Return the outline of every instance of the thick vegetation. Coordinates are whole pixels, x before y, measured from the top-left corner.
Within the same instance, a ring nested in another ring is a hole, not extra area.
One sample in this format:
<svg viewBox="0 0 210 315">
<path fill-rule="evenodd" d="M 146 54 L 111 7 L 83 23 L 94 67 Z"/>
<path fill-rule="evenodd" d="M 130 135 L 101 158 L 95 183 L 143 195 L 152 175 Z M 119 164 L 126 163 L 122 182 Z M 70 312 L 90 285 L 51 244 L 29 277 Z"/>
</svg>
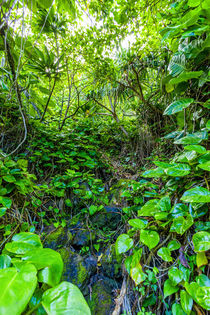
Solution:
<svg viewBox="0 0 210 315">
<path fill-rule="evenodd" d="M 210 40 L 209 33 L 210 5 L 208 0 L 179 0 L 175 2 L 162 0 L 77 0 L 0 0 L 0 126 L 1 130 L 0 167 L 0 289 L 0 315 L 17 314 L 146 315 L 161 314 L 174 315 L 207 314 L 210 309 L 210 286 L 208 262 L 210 245 L 209 203 L 210 199 L 209 183 L 210 153 L 208 149 L 209 115 L 209 58 Z"/>
</svg>

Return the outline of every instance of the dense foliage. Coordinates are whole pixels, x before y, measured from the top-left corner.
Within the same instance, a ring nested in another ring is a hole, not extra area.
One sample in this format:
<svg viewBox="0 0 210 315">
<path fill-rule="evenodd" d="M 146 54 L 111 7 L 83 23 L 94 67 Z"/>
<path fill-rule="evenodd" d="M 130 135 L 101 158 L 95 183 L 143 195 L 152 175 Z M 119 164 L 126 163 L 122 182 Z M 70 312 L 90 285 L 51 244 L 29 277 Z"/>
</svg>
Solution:
<svg viewBox="0 0 210 315">
<path fill-rule="evenodd" d="M 81 314 L 143 315 L 164 314 L 171 315 L 206 314 L 210 309 L 210 286 L 208 262 L 210 245 L 209 203 L 210 199 L 209 182 L 210 156 L 208 144 L 209 121 L 209 56 L 210 42 L 209 31 L 210 5 L 208 0 L 147 1 L 143 0 L 89 0 L 85 1 L 63 0 L 2 0 L 0 6 L 0 100 L 1 104 L 0 121 L 1 134 L 0 163 L 0 246 L 2 251 L 0 258 L 0 314 Z M 79 288 L 62 277 L 65 259 L 61 251 L 49 247 L 49 235 L 61 230 L 66 231 L 71 240 L 66 239 L 66 247 L 73 252 L 79 250 L 79 255 L 96 259 L 96 274 L 89 284 L 89 299 L 83 289 L 88 306 Z M 104 260 L 113 267 L 119 285 L 113 294 L 111 308 L 97 313 L 91 293 L 91 288 Z M 73 242 L 69 227 L 77 228 L 80 222 L 89 236 L 89 243 L 81 246 Z M 110 260 L 106 259 L 107 245 L 113 249 Z M 120 272 L 115 270 L 118 263 L 122 268 Z M 110 217 L 109 209 L 115 209 Z"/>
</svg>

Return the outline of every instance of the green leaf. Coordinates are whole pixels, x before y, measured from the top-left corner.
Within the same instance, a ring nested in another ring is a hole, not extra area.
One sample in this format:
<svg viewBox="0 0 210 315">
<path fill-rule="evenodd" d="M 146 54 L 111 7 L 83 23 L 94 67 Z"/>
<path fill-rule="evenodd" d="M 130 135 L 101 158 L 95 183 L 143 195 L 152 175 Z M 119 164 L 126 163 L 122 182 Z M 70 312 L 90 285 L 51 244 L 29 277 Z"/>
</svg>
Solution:
<svg viewBox="0 0 210 315">
<path fill-rule="evenodd" d="M 171 256 L 171 252 L 168 248 L 164 247 L 162 247 L 158 250 L 157 255 L 161 257 L 164 261 L 169 262 L 173 261 L 172 257 Z"/>
<path fill-rule="evenodd" d="M 190 315 L 192 308 L 193 304 L 193 300 L 191 296 L 184 290 L 181 290 L 180 294 L 181 304 L 183 309 L 187 315 Z"/>
<path fill-rule="evenodd" d="M 200 143 L 200 141 L 201 143 L 203 139 L 193 134 L 188 134 L 187 136 L 183 137 L 180 139 L 174 141 L 175 144 L 192 145 L 196 145 Z"/>
<path fill-rule="evenodd" d="M 128 221 L 128 222 L 131 226 L 136 228 L 139 229 L 143 229 L 147 226 L 148 222 L 147 220 L 139 219 L 132 219 Z"/>
<path fill-rule="evenodd" d="M 181 73 L 178 77 L 171 79 L 169 82 L 171 85 L 178 84 L 182 82 L 187 81 L 191 79 L 199 78 L 203 73 L 203 71 L 193 71 L 189 72 L 185 72 Z"/>
<path fill-rule="evenodd" d="M 32 264 L 38 269 L 36 270 L 41 270 L 38 274 L 38 278 L 40 282 L 43 282 L 49 284 L 50 286 L 54 286 L 58 284 L 61 278 L 61 277 L 63 270 L 63 262 L 61 257 L 59 253 L 51 249 L 47 248 L 38 248 L 40 249 L 35 249 L 25 254 L 22 258 L 22 260 Z"/>
<path fill-rule="evenodd" d="M 6 197 L 0 196 L 0 203 L 5 207 L 8 209 L 10 209 L 12 204 L 12 200 L 10 198 Z"/>
<path fill-rule="evenodd" d="M 179 163 L 181 164 L 173 164 L 175 165 L 165 170 L 166 174 L 170 176 L 176 177 L 180 177 L 185 176 L 189 174 L 191 170 L 191 167 L 187 164 L 183 164 Z"/>
<path fill-rule="evenodd" d="M 136 285 L 138 285 L 143 282 L 146 278 L 146 274 L 143 272 L 142 267 L 139 262 L 135 267 L 131 268 L 130 273 L 131 278 L 132 278 Z"/>
<path fill-rule="evenodd" d="M 186 315 L 182 308 L 180 304 L 176 303 L 175 302 L 172 306 L 172 315 Z"/>
<path fill-rule="evenodd" d="M 200 267 L 208 264 L 208 260 L 205 254 L 205 252 L 198 252 L 196 255 L 196 263 L 198 268 L 200 268 Z"/>
<path fill-rule="evenodd" d="M 188 0 L 188 4 L 187 2 L 188 6 L 192 7 L 196 7 L 196 6 L 200 5 L 200 0 Z"/>
<path fill-rule="evenodd" d="M 190 294 L 194 301 L 202 307 L 207 310 L 210 310 L 210 287 L 204 286 L 200 287 L 198 283 L 194 282 L 190 283 L 190 284 L 186 282 L 185 285 L 185 287 L 188 293 Z"/>
<path fill-rule="evenodd" d="M 144 245 L 148 246 L 150 250 L 156 246 L 159 242 L 160 238 L 158 233 L 154 231 L 150 230 L 141 230 L 140 235 L 140 240 Z"/>
<path fill-rule="evenodd" d="M 1 290 L 2 294 L 0 296 L 0 314 L 5 315 L 9 314 L 18 315 L 22 313 L 25 309 L 36 287 L 37 283 L 37 279 L 36 275 L 37 271 L 35 267 L 31 264 L 27 264 L 22 267 L 19 272 L 16 268 L 6 268 L 0 270 L 0 276 Z"/>
<path fill-rule="evenodd" d="M 183 272 L 177 268 L 176 267 L 172 267 L 169 271 L 168 273 L 169 279 L 170 279 L 172 284 L 175 286 L 183 280 Z"/>
<path fill-rule="evenodd" d="M 2 269 L 10 267 L 11 263 L 11 259 L 10 256 L 6 255 L 0 255 L 0 269 Z"/>
<path fill-rule="evenodd" d="M 158 178 L 162 176 L 163 174 L 164 176 L 164 172 L 162 168 L 159 167 L 155 169 L 151 169 L 146 171 L 142 174 L 142 177 L 148 178 L 152 178 L 152 177 L 156 178 L 156 177 Z"/>
<path fill-rule="evenodd" d="M 188 151 L 194 151 L 201 154 L 206 153 L 206 148 L 200 145 L 187 145 L 189 146 L 185 146 L 184 149 Z"/>
<path fill-rule="evenodd" d="M 166 197 L 161 198 L 158 204 L 158 208 L 159 207 L 161 211 L 165 211 L 166 212 L 170 211 L 171 207 L 171 201 L 169 196 L 164 196 Z"/>
<path fill-rule="evenodd" d="M 183 98 L 185 99 L 181 99 L 170 104 L 165 110 L 163 114 L 166 115 L 171 115 L 181 111 L 186 108 L 190 106 L 194 101 L 194 99 L 190 98 Z"/>
<path fill-rule="evenodd" d="M 95 214 L 98 210 L 98 207 L 94 205 L 91 205 L 89 208 L 89 214 L 91 215 Z"/>
<path fill-rule="evenodd" d="M 193 216 L 189 215 L 185 217 L 181 216 L 173 219 L 173 222 L 170 229 L 170 232 L 175 232 L 182 235 L 192 226 L 194 222 L 192 217 Z"/>
<path fill-rule="evenodd" d="M 12 242 L 6 244 L 5 247 L 7 251 L 20 255 L 26 254 L 28 252 L 34 249 L 38 248 L 42 248 L 42 244 L 38 235 L 32 233 L 26 232 L 22 232 L 18 234 L 17 234 L 12 238 Z"/>
<path fill-rule="evenodd" d="M 5 207 L 1 207 L 0 210 L 0 217 L 4 216 L 7 210 L 7 208 Z"/>
<path fill-rule="evenodd" d="M 203 163 L 198 165 L 198 167 L 206 171 L 210 171 L 210 161 Z"/>
<path fill-rule="evenodd" d="M 164 283 L 164 287 L 163 292 L 164 290 L 164 298 L 166 298 L 166 297 L 171 295 L 175 293 L 179 290 L 179 286 L 173 286 L 173 285 L 170 279 L 167 279 Z"/>
<path fill-rule="evenodd" d="M 193 235 L 192 241 L 193 241 L 194 248 L 195 252 L 199 252 L 208 251 L 210 248 L 210 233 L 209 233 L 205 231 L 201 231 Z"/>
<path fill-rule="evenodd" d="M 142 207 L 138 212 L 138 216 L 153 216 L 155 213 L 160 212 L 160 211 L 157 206 L 158 206 L 159 200 L 157 199 L 152 199 L 145 203 Z"/>
<path fill-rule="evenodd" d="M 7 176 L 3 176 L 3 179 L 7 182 L 12 183 L 16 181 L 15 177 L 11 175 L 5 175 Z"/>
<path fill-rule="evenodd" d="M 66 314 L 71 315 L 91 315 L 89 307 L 78 287 L 71 283 L 67 282 L 63 282 L 58 285 L 44 292 L 42 300 L 42 304 L 48 315 L 62 315 Z"/>
<path fill-rule="evenodd" d="M 181 198 L 181 200 L 187 202 L 202 203 L 206 203 L 210 202 L 210 192 L 206 189 L 202 187 L 197 187 L 190 189 L 185 192 Z"/>
<path fill-rule="evenodd" d="M 167 246 L 167 248 L 171 251 L 173 251 L 179 249 L 181 247 L 181 243 L 180 245 L 179 241 L 175 240 L 173 240 L 169 242 Z"/>
<path fill-rule="evenodd" d="M 124 253 L 133 247 L 133 240 L 129 237 L 130 236 L 126 234 L 122 234 L 117 238 L 115 246 L 117 256 L 118 255 L 122 253 Z"/>
</svg>

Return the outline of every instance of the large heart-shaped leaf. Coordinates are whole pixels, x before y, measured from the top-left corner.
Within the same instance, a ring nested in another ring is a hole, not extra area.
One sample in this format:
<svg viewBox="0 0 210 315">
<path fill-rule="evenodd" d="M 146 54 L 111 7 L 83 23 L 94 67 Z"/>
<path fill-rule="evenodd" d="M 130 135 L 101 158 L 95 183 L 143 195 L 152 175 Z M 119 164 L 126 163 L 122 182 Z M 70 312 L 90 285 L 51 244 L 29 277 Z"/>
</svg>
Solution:
<svg viewBox="0 0 210 315">
<path fill-rule="evenodd" d="M 8 243 L 7 243 L 5 247 L 7 251 L 20 255 L 22 255 L 34 249 L 38 248 L 42 248 L 42 244 L 38 235 L 32 233 L 26 232 L 21 232 L 21 233 L 14 235 L 12 239 L 12 242 Z"/>
<path fill-rule="evenodd" d="M 115 244 L 116 254 L 118 255 L 122 253 L 124 253 L 133 247 L 133 240 L 128 236 L 130 235 L 125 234 L 121 234 L 117 239 Z"/>
<path fill-rule="evenodd" d="M 166 297 L 171 295 L 175 293 L 179 290 L 179 287 L 178 286 L 174 286 L 170 279 L 167 279 L 164 283 L 164 295 L 165 299 Z"/>
<path fill-rule="evenodd" d="M 171 282 L 174 286 L 181 282 L 183 279 L 183 272 L 177 268 L 176 267 L 172 267 L 169 271 L 168 274 L 169 278 L 171 281 Z"/>
<path fill-rule="evenodd" d="M 193 239 L 194 250 L 197 252 L 201 252 L 206 251 L 210 249 L 210 233 L 209 233 L 205 231 L 201 231 L 193 235 Z"/>
<path fill-rule="evenodd" d="M 152 216 L 156 213 L 161 211 L 157 206 L 159 202 L 160 201 L 156 199 L 152 199 L 145 203 L 142 207 L 138 212 L 138 216 Z"/>
<path fill-rule="evenodd" d="M 165 170 L 166 174 L 170 176 L 177 177 L 179 176 L 180 177 L 188 175 L 190 173 L 191 167 L 187 164 L 183 164 L 179 163 L 181 164 L 176 164 L 173 166 Z"/>
<path fill-rule="evenodd" d="M 181 111 L 186 108 L 190 106 L 194 101 L 194 99 L 190 98 L 183 98 L 185 99 L 181 99 L 176 101 L 172 103 L 165 109 L 164 114 L 165 115 L 171 115 Z"/>
<path fill-rule="evenodd" d="M 158 233 L 156 231 L 148 230 L 141 230 L 140 237 L 140 241 L 145 245 L 149 247 L 149 249 L 151 249 L 155 247 L 159 242 L 160 238 Z"/>
<path fill-rule="evenodd" d="M 192 308 L 193 304 L 193 300 L 191 296 L 184 290 L 183 289 L 180 293 L 181 304 L 183 309 L 186 313 L 188 315 L 191 313 Z"/>
<path fill-rule="evenodd" d="M 78 287 L 68 282 L 63 282 L 58 285 L 48 290 L 43 294 L 42 303 L 48 315 L 62 315 L 66 314 L 71 315 L 91 315 L 90 310 L 83 296 Z"/>
<path fill-rule="evenodd" d="M 143 229 L 147 226 L 148 222 L 147 220 L 139 219 L 132 219 L 128 221 L 128 222 L 131 226 L 136 228 L 139 229 Z"/>
<path fill-rule="evenodd" d="M 192 226 L 194 221 L 191 215 L 189 215 L 185 217 L 181 216 L 174 219 L 170 229 L 170 232 L 175 232 L 182 235 Z"/>
<path fill-rule="evenodd" d="M 172 257 L 171 256 L 171 252 L 168 248 L 164 247 L 162 247 L 158 250 L 157 255 L 161 257 L 164 261 L 169 262 L 173 261 Z"/>
<path fill-rule="evenodd" d="M 61 278 L 62 273 L 63 269 L 63 262 L 61 257 L 59 253 L 51 249 L 47 248 L 42 248 L 38 249 L 35 249 L 31 251 L 26 253 L 22 258 L 22 260 L 34 264 L 37 269 L 37 270 L 41 270 L 38 274 L 38 278 L 40 282 L 43 282 L 49 284 L 50 286 L 54 286 L 58 284 Z"/>
<path fill-rule="evenodd" d="M 36 276 L 37 272 L 36 267 L 30 264 L 26 264 L 21 268 L 19 272 L 16 268 L 7 268 L 0 270 L 0 282 L 1 286 L 0 303 L 0 315 L 7 315 L 11 314 L 14 315 L 18 315 L 22 313 L 26 307 L 36 287 L 37 282 L 37 278 Z"/>
<path fill-rule="evenodd" d="M 186 202 L 202 203 L 206 203 L 210 202 L 210 193 L 206 188 L 200 187 L 196 187 L 191 189 L 190 189 L 185 192 L 181 198 L 181 200 L 185 201 Z"/>
</svg>

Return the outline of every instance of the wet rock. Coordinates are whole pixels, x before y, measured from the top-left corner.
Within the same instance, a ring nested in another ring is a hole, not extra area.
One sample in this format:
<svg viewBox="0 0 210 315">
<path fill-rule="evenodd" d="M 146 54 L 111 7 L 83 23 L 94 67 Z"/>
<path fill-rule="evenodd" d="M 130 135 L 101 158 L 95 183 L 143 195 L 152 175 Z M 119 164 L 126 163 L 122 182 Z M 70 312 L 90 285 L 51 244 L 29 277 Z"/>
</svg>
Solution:
<svg viewBox="0 0 210 315">
<path fill-rule="evenodd" d="M 114 245 L 110 245 L 104 252 L 100 261 L 102 269 L 103 274 L 111 278 L 121 278 L 122 276 L 122 258 L 121 256 L 117 256 L 116 254 Z"/>
<path fill-rule="evenodd" d="M 88 294 L 88 283 L 91 276 L 93 274 L 96 272 L 97 261 L 96 260 L 93 256 L 87 257 L 83 257 L 76 253 L 66 248 L 63 248 L 58 250 L 59 254 L 60 253 L 64 263 L 64 268 L 62 277 L 61 281 L 68 281 L 78 286 L 83 293 L 84 295 Z"/>
<path fill-rule="evenodd" d="M 96 283 L 95 282 L 91 288 L 92 289 L 91 298 L 89 298 L 88 302 L 91 309 L 91 314 L 94 315 L 111 315 L 115 304 L 113 299 L 114 295 L 112 291 L 115 284 L 114 284 L 112 279 L 105 278 L 98 280 Z"/>
<path fill-rule="evenodd" d="M 86 229 L 86 231 L 83 226 L 82 228 L 78 229 L 75 234 L 73 240 L 72 244 L 78 247 L 87 246 L 95 239 L 95 235 Z"/>
<path fill-rule="evenodd" d="M 50 248 L 54 250 L 56 250 L 62 247 L 67 246 L 71 243 L 73 237 L 70 231 L 65 228 L 61 227 L 60 227 L 56 229 L 55 229 L 48 233 L 48 234 L 46 237 L 44 244 L 44 246 Z"/>
<path fill-rule="evenodd" d="M 102 228 L 106 226 L 108 228 L 113 230 L 117 228 L 121 220 L 121 209 L 116 207 L 106 206 L 105 206 L 103 211 L 98 212 L 93 216 L 91 220 L 93 224 L 99 228 Z"/>
</svg>

